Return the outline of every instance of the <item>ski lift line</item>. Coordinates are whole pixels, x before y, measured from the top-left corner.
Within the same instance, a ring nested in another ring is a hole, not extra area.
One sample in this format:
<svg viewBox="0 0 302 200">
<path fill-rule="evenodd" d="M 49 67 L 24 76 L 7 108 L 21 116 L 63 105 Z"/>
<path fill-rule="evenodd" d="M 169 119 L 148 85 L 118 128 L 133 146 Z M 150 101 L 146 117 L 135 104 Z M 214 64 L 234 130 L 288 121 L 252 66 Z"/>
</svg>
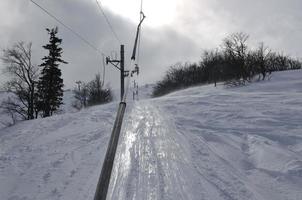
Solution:
<svg viewBox="0 0 302 200">
<path fill-rule="evenodd" d="M 140 29 L 141 25 L 145 18 L 146 17 L 143 12 L 140 12 L 141 18 L 141 19 L 137 27 L 137 30 L 135 40 L 134 46 L 131 59 L 134 60 L 135 60 L 135 57 L 137 49 L 137 44 L 140 31 Z"/>
<path fill-rule="evenodd" d="M 129 90 L 130 80 L 131 77 L 129 75 L 127 82 L 127 87 L 121 102 L 120 101 L 119 106 L 114 124 L 109 143 L 107 149 L 100 176 L 97 184 L 96 191 L 94 196 L 94 200 L 105 200 L 107 199 L 107 195 L 108 189 L 110 182 L 112 170 L 114 162 L 120 134 L 126 107 L 126 102 L 127 95 Z M 130 63 L 130 67 L 132 63 L 132 61 L 131 60 Z"/>
<path fill-rule="evenodd" d="M 142 31 L 140 29 L 140 34 L 138 36 L 138 40 L 137 55 L 137 62 L 136 62 L 139 67 L 140 61 L 140 52 L 141 38 Z"/>
<path fill-rule="evenodd" d="M 137 66 L 140 66 L 140 53 L 141 37 L 142 31 L 141 29 L 139 30 L 138 39 L 137 55 L 137 60 L 136 62 Z M 140 21 L 142 21 L 144 17 L 143 10 L 143 0 L 141 0 L 140 11 Z M 136 89 L 134 87 L 134 91 L 135 89 L 136 90 L 136 95 L 138 95 L 138 86 Z M 136 80 L 136 82 L 138 82 L 135 78 L 134 81 Z"/>
<path fill-rule="evenodd" d="M 126 103 L 129 91 L 130 83 L 130 81 L 131 77 L 128 77 L 127 80 L 126 86 L 126 90 L 124 94 L 122 102 Z"/>
<path fill-rule="evenodd" d="M 126 102 L 128 96 L 130 85 L 130 81 L 131 83 L 130 78 L 131 80 L 131 76 L 129 73 L 129 76 L 127 80 L 126 86 L 126 90 L 122 99 L 122 102 Z M 132 59 L 131 61 L 130 59 L 130 66 L 129 64 L 130 68 L 133 63 Z M 129 71 L 131 71 L 130 69 Z"/>
<path fill-rule="evenodd" d="M 140 32 L 138 38 L 138 46 L 137 55 L 138 53 L 137 58 L 137 63 L 139 67 L 140 56 L 140 52 L 141 38 L 142 31 L 140 28 Z M 141 0 L 141 5 L 140 14 L 140 22 L 143 18 L 143 15 L 141 13 L 143 13 L 143 0 Z"/>
<path fill-rule="evenodd" d="M 140 12 L 142 12 L 143 8 L 143 0 L 141 0 L 141 7 Z"/>
<path fill-rule="evenodd" d="M 120 102 L 118 110 L 116 117 L 111 135 L 103 164 L 100 176 L 97 185 L 96 191 L 94 196 L 94 200 L 106 200 L 107 198 L 108 187 L 110 182 L 110 179 L 114 162 L 116 152 L 118 144 L 120 134 L 123 120 L 126 107 L 126 103 L 124 102 Z"/>
<path fill-rule="evenodd" d="M 118 144 L 119 137 L 121 130 L 123 119 L 125 113 L 127 96 L 128 96 L 131 79 L 131 75 L 129 74 L 126 85 L 126 90 L 121 98 L 121 102 L 120 102 L 117 115 L 115 120 L 114 125 L 109 143 L 106 153 L 101 172 L 97 185 L 96 191 L 94 196 L 94 200 L 106 200 L 107 196 L 108 188 L 110 183 L 110 179 L 114 162 L 116 151 Z M 129 71 L 127 72 L 131 73 L 129 69 L 124 71 L 124 49 L 124 45 L 121 45 L 121 61 L 116 61 L 123 63 L 122 68 L 124 72 Z M 131 69 L 133 62 L 134 64 L 135 59 L 130 59 L 128 67 L 128 69 L 130 68 Z M 139 27 L 145 17 L 141 11 L 140 15 L 141 14 L 143 15 L 139 25 Z M 135 69 L 138 72 L 137 66 L 135 64 Z M 109 61 L 114 64 L 114 59 L 113 61 Z M 121 89 L 125 86 L 123 85 L 122 85 Z M 107 58 L 105 62 L 108 62 Z M 124 74 L 122 74 L 122 77 L 124 77 Z M 135 49 L 136 45 L 138 44 L 135 44 Z M 136 49 L 134 50 L 134 51 L 135 53 Z"/>
<path fill-rule="evenodd" d="M 101 50 L 96 47 L 81 35 L 75 31 L 69 26 L 65 24 L 59 19 L 54 15 L 51 13 L 46 9 L 34 1 L 32 0 L 30 0 L 30 1 L 44 12 L 49 16 L 52 18 L 64 27 L 71 32 L 77 37 L 89 46 L 94 50 L 104 56 L 106 56 Z"/>
<path fill-rule="evenodd" d="M 108 25 L 115 38 L 118 42 L 119 44 L 123 44 L 122 43 L 115 31 L 112 25 L 109 20 L 109 19 L 104 11 L 104 10 L 100 1 L 98 0 L 96 0 L 97 5 L 99 9 L 104 17 L 106 21 L 106 22 Z"/>
</svg>

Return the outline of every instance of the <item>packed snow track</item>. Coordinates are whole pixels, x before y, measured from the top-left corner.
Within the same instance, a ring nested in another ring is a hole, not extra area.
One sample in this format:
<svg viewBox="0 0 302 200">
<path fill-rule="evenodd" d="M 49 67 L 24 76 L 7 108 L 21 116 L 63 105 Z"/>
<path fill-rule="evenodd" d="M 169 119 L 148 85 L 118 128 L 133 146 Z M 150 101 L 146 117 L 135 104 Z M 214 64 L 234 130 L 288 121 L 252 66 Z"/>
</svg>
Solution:
<svg viewBox="0 0 302 200">
<path fill-rule="evenodd" d="M 161 111 L 153 105 L 146 103 L 137 103 L 134 108 L 129 117 L 125 129 L 125 134 L 121 139 L 121 143 L 117 155 L 113 175 L 111 181 L 111 191 L 108 199 L 144 199 L 148 200 L 155 199 L 189 199 L 190 194 L 186 194 L 186 187 L 192 182 L 184 175 L 184 167 L 188 166 L 187 154 L 185 156 L 185 150 L 182 146 L 183 137 L 178 134 L 164 117 Z"/>
</svg>

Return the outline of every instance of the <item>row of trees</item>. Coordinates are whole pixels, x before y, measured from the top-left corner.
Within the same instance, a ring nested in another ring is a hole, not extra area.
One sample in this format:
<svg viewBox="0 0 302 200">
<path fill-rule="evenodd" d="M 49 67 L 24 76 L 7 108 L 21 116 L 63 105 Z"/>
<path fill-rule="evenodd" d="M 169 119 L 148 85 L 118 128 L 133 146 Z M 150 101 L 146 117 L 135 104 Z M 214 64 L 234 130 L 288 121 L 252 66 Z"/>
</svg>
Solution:
<svg viewBox="0 0 302 200">
<path fill-rule="evenodd" d="M 5 64 L 4 73 L 9 76 L 9 81 L 5 84 L 4 89 L 10 94 L 8 99 L 2 102 L 1 105 L 2 110 L 11 115 L 13 119 L 20 118 L 29 120 L 36 118 L 40 115 L 46 117 L 50 116 L 59 108 L 62 103 L 63 89 L 63 80 L 61 77 L 61 71 L 59 67 L 60 63 L 67 64 L 61 57 L 63 51 L 61 47 L 62 39 L 57 37 L 58 29 L 57 27 L 52 29 L 46 29 L 50 38 L 49 43 L 42 47 L 48 51 L 48 55 L 42 58 L 43 63 L 39 66 L 32 64 L 32 43 L 27 44 L 23 42 L 18 42 L 10 48 L 3 50 L 3 55 L 1 58 L 4 64 Z"/>
<path fill-rule="evenodd" d="M 73 90 L 74 96 L 76 100 L 73 104 L 74 108 L 80 109 L 85 107 L 90 106 L 107 103 L 113 100 L 112 91 L 108 87 L 107 90 L 104 86 L 104 82 L 101 79 L 101 78 L 100 74 L 96 74 L 94 79 L 91 81 L 87 83 L 86 83 L 82 81 L 77 81 L 78 87 Z"/>
<path fill-rule="evenodd" d="M 10 48 L 3 50 L 3 55 L 1 58 L 4 64 L 5 64 L 4 73 L 8 75 L 9 81 L 5 84 L 4 89 L 8 92 L 9 97 L 1 103 L 0 107 L 6 114 L 10 115 L 14 124 L 17 119 L 23 119 L 28 120 L 38 118 L 39 116 L 46 117 L 53 115 L 53 113 L 57 111 L 63 103 L 63 82 L 61 70 L 59 67 L 60 64 L 66 64 L 68 63 L 61 58 L 63 51 L 61 47 L 62 39 L 57 37 L 58 29 L 57 27 L 52 29 L 46 29 L 49 35 L 49 43 L 42 47 L 48 51 L 48 55 L 42 58 L 42 62 L 39 66 L 32 64 L 32 43 L 18 42 Z M 74 104 L 75 107 L 80 108 L 109 102 L 113 99 L 110 89 L 105 89 L 99 74 L 97 74 L 93 80 L 86 84 L 82 81 L 77 90 L 74 90 L 75 97 L 77 101 Z"/>
<path fill-rule="evenodd" d="M 283 54 L 274 52 L 267 47 L 262 43 L 255 49 L 250 49 L 247 44 L 249 36 L 244 33 L 234 33 L 223 40 L 222 45 L 217 50 L 203 51 L 202 58 L 199 64 L 176 64 L 169 69 L 163 79 L 156 84 L 153 91 L 153 95 L 154 97 L 163 95 L 175 90 L 187 87 L 194 85 L 214 83 L 216 87 L 216 82 L 224 82 L 229 85 L 243 85 L 255 79 L 256 76 L 258 80 L 265 80 L 274 71 L 301 69 L 302 65 L 301 61 L 292 58 Z"/>
</svg>

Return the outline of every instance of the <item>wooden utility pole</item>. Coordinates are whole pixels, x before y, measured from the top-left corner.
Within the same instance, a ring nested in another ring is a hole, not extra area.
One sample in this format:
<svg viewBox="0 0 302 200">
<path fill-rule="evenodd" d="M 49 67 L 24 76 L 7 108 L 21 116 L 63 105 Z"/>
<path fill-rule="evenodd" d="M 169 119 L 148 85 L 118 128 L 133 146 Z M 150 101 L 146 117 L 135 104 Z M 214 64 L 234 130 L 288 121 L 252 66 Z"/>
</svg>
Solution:
<svg viewBox="0 0 302 200">
<path fill-rule="evenodd" d="M 121 76 L 120 74 L 121 78 L 121 102 L 123 101 L 124 91 L 125 87 L 124 89 L 124 79 L 125 75 L 124 68 L 124 45 L 121 45 L 120 54 L 120 68 Z"/>
<path fill-rule="evenodd" d="M 121 101 L 123 101 L 124 91 L 125 91 L 124 84 L 124 78 L 128 76 L 129 75 L 129 71 L 127 70 L 126 72 L 124 69 L 124 45 L 121 45 L 120 54 L 120 60 L 112 60 L 108 57 L 106 57 L 106 64 L 110 63 L 119 70 L 120 70 L 121 90 L 120 88 L 121 92 L 121 98 L 120 96 Z M 121 66 L 118 66 L 119 65 Z"/>
</svg>

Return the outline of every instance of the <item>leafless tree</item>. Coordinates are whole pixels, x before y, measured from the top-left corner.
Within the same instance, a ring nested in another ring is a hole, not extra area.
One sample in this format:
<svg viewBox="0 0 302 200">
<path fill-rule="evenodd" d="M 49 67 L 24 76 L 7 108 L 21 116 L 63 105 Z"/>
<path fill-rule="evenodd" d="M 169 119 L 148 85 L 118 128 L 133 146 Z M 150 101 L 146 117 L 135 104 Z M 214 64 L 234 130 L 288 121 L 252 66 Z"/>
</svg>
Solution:
<svg viewBox="0 0 302 200">
<path fill-rule="evenodd" d="M 23 42 L 18 42 L 10 48 L 3 50 L 3 54 L 1 58 L 4 64 L 5 64 L 4 73 L 9 77 L 9 81 L 5 84 L 4 88 L 9 92 L 14 93 L 13 97 L 9 98 L 1 104 L 2 109 L 6 110 L 9 112 L 13 112 L 19 115 L 24 119 L 35 119 L 35 99 L 36 85 L 39 75 L 37 66 L 32 64 L 32 49 L 32 43 L 27 44 Z"/>
<path fill-rule="evenodd" d="M 262 41 L 259 45 L 258 49 L 254 52 L 254 60 L 256 67 L 255 73 L 258 74 L 259 74 L 259 78 L 260 80 L 260 75 L 262 75 L 262 79 L 263 81 L 266 77 L 266 76 L 270 74 L 269 66 L 268 62 L 270 61 L 268 60 L 271 54 L 271 50 L 267 47 L 265 46 L 263 42 Z"/>
<path fill-rule="evenodd" d="M 223 40 L 222 49 L 223 49 L 225 53 L 225 57 L 229 67 L 228 72 L 233 73 L 233 77 L 236 77 L 237 81 L 243 81 L 243 85 L 245 81 L 249 81 L 250 76 L 248 67 L 246 64 L 246 59 L 248 54 L 248 50 L 247 41 L 249 37 L 250 36 L 244 33 L 241 32 L 232 34 Z"/>
<path fill-rule="evenodd" d="M 89 93 L 89 89 L 87 84 L 86 83 L 81 81 L 78 81 L 76 82 L 78 87 L 73 90 L 74 96 L 76 100 L 77 101 L 73 102 L 73 107 L 80 109 L 87 106 L 88 97 Z"/>
</svg>

